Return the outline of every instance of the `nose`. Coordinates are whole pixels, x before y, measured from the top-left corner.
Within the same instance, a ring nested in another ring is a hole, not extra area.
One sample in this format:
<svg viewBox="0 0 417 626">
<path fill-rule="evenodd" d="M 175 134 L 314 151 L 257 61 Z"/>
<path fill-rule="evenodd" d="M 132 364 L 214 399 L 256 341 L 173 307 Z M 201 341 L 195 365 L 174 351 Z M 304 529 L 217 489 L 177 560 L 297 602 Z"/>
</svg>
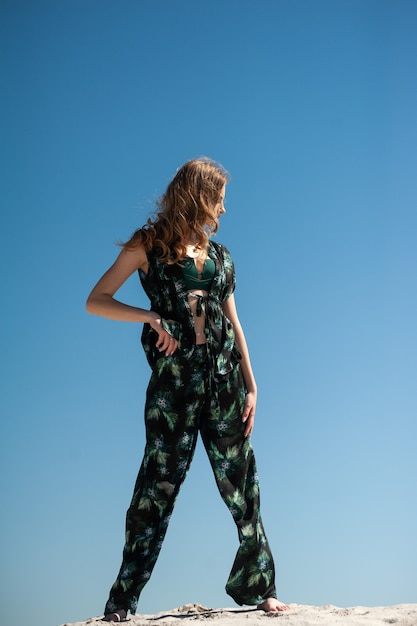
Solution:
<svg viewBox="0 0 417 626">
<path fill-rule="evenodd" d="M 223 203 L 220 206 L 220 208 L 219 213 L 222 214 L 226 213 L 226 210 Z"/>
</svg>

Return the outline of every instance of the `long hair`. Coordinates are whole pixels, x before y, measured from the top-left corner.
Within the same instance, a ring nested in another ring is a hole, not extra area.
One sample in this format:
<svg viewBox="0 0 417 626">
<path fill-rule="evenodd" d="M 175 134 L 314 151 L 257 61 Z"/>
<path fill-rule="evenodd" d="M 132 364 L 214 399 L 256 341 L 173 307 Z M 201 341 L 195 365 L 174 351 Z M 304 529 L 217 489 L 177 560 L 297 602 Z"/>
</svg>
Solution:
<svg viewBox="0 0 417 626">
<path fill-rule="evenodd" d="M 192 243 L 197 247 L 203 248 L 207 245 L 209 236 L 218 231 L 218 215 L 215 207 L 221 202 L 221 192 L 224 185 L 229 181 L 230 176 L 223 166 L 204 157 L 186 162 L 178 171 L 168 186 L 164 195 L 159 199 L 154 219 L 149 218 L 145 226 L 136 230 L 130 239 L 124 244 L 124 248 L 130 250 L 142 244 L 147 252 L 154 248 L 159 248 L 158 255 L 161 260 L 169 264 L 176 263 L 185 257 L 187 246 L 190 242 L 190 234 L 192 234 Z"/>
</svg>

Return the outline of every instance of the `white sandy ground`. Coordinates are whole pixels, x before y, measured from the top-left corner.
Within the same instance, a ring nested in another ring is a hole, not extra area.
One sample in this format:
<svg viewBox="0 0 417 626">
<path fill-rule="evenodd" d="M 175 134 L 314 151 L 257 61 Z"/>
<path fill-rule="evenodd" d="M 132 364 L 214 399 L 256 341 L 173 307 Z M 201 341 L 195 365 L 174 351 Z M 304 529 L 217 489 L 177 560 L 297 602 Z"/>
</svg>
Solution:
<svg viewBox="0 0 417 626">
<path fill-rule="evenodd" d="M 200 626 L 215 622 L 216 626 L 272 626 L 275 622 L 281 626 L 331 626 L 335 625 L 352 626 L 385 626 L 390 623 L 399 626 L 417 626 L 417 604 L 404 604 L 381 607 L 361 607 L 339 608 L 333 605 L 317 606 L 291 604 L 289 611 L 277 613 L 265 613 L 254 608 L 207 608 L 197 604 L 188 604 L 178 608 L 153 615 L 136 614 L 121 622 L 124 626 L 197 626 L 196 622 L 200 622 Z M 62 626 L 104 626 L 106 622 L 101 621 L 101 616 L 72 624 L 66 624 Z"/>
</svg>

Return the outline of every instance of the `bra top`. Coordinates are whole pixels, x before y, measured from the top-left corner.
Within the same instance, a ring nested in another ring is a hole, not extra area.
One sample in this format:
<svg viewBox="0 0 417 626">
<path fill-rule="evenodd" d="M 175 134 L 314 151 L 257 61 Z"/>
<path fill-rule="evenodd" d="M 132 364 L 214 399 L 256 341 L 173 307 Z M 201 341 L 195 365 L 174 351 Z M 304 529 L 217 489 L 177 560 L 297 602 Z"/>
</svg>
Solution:
<svg viewBox="0 0 417 626">
<path fill-rule="evenodd" d="M 194 259 L 187 256 L 181 262 L 183 272 L 183 276 L 186 284 L 187 290 L 200 289 L 207 291 L 209 291 L 215 272 L 215 262 L 209 256 L 205 261 L 202 273 L 198 272 Z"/>
</svg>

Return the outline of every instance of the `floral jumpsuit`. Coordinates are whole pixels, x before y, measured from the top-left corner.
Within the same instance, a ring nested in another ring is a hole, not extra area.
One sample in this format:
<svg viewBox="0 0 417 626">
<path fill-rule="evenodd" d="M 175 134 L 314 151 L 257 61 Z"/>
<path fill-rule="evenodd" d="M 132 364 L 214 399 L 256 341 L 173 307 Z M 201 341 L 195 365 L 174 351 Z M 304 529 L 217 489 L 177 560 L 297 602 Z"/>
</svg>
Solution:
<svg viewBox="0 0 417 626">
<path fill-rule="evenodd" d="M 206 344 L 195 345 L 194 319 L 188 302 L 187 291 L 180 264 L 160 263 L 155 250 L 148 254 L 148 274 L 139 271 L 140 280 L 151 302 L 151 309 L 161 315 L 164 328 L 179 341 L 174 355 L 167 356 L 155 349 L 156 335 L 148 323 L 143 326 L 142 342 L 152 373 L 147 391 L 145 409 L 146 447 L 126 519 L 126 537 L 121 568 L 105 608 L 105 615 L 121 608 L 135 614 L 140 593 L 150 577 L 160 551 L 177 496 L 191 464 L 199 432 L 208 455 L 221 496 L 232 515 L 237 527 L 240 545 L 226 587 L 227 593 L 240 605 L 255 605 L 270 597 L 276 597 L 274 563 L 261 520 L 259 508 L 259 486 L 255 460 L 250 439 L 244 437 L 244 424 L 241 418 L 244 406 L 246 390 L 239 364 L 240 355 L 234 343 L 233 325 L 224 314 L 221 304 L 234 292 L 235 282 L 234 266 L 229 251 L 223 246 L 210 240 L 208 252 L 216 267 L 209 295 L 200 299 L 206 318 Z"/>
</svg>

